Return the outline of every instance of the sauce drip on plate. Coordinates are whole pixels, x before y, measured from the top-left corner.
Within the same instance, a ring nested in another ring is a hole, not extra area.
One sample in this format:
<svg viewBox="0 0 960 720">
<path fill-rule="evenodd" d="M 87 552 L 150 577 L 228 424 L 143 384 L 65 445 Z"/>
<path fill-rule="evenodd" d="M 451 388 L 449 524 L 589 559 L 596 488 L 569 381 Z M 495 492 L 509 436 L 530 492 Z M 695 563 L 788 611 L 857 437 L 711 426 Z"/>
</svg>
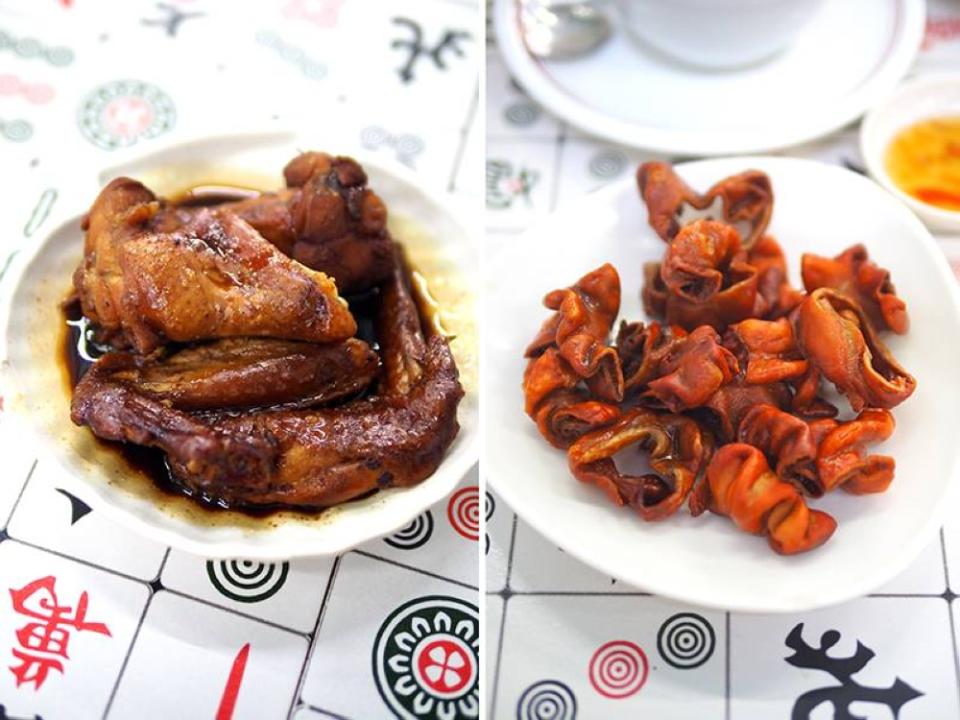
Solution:
<svg viewBox="0 0 960 720">
<path fill-rule="evenodd" d="M 886 169 L 893 182 L 903 191 L 922 202 L 948 210 L 960 211 L 960 116 L 930 118 L 909 126 L 897 133 L 887 147 L 885 158 Z"/>
</svg>

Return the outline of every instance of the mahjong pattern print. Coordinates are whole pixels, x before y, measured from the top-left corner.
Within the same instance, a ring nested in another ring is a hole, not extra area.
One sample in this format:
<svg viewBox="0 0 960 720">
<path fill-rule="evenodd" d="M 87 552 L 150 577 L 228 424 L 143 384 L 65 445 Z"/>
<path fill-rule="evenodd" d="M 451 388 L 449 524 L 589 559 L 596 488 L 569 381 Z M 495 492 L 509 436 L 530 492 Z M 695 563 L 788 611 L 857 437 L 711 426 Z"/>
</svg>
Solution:
<svg viewBox="0 0 960 720">
<path fill-rule="evenodd" d="M 86 619 L 90 597 L 86 591 L 82 592 L 74 605 L 61 602 L 56 591 L 56 577 L 50 575 L 37 579 L 21 588 L 9 588 L 13 612 L 29 620 L 15 632 L 19 647 L 14 647 L 11 651 L 17 663 L 8 667 L 15 677 L 17 687 L 32 682 L 35 690 L 40 690 L 51 670 L 64 674 L 65 663 L 69 658 L 69 644 L 72 632 L 89 632 L 111 637 L 110 629 L 105 623 Z"/>
<path fill-rule="evenodd" d="M 716 642 L 716 636 L 712 625 L 701 615 L 694 613 L 677 613 L 666 620 L 660 628 L 657 637 L 657 646 L 660 656 L 670 665 L 679 669 L 692 669 L 700 666 L 707 662 L 713 654 Z"/>
<path fill-rule="evenodd" d="M 449 500 L 447 512 L 448 520 L 455 531 L 466 539 L 475 541 L 479 539 L 480 521 L 480 500 L 479 487 L 474 486 L 463 488 L 454 493 Z"/>
<path fill-rule="evenodd" d="M 576 720 L 577 714 L 577 704 L 576 697 L 571 689 L 563 683 L 555 680 L 543 680 L 535 683 L 525 690 L 518 702 L 516 715 L 518 720 Z"/>
<path fill-rule="evenodd" d="M 112 150 L 133 145 L 141 140 L 155 137 L 171 129 L 176 124 L 176 111 L 173 102 L 167 93 L 152 84 L 137 80 L 119 80 L 99 86 L 90 92 L 82 101 L 78 114 L 78 121 L 81 132 L 90 142 L 105 150 Z"/>
<path fill-rule="evenodd" d="M 434 523 L 431 512 L 427 510 L 392 535 L 384 538 L 384 542 L 394 548 L 405 550 L 411 550 L 421 547 L 429 541 L 433 533 Z"/>
<path fill-rule="evenodd" d="M 595 651 L 590 660 L 588 670 L 590 683 L 596 692 L 609 699 L 626 699 L 639 692 L 646 682 L 649 674 L 649 663 L 643 649 L 635 643 L 627 640 L 616 640 L 605 643 Z"/>
<path fill-rule="evenodd" d="M 205 564 L 209 580 L 220 594 L 232 600 L 245 603 L 254 603 L 268 599 L 278 592 L 285 583 L 289 569 L 289 562 L 265 563 L 249 560 L 232 560 L 216 561 L 210 560 Z"/>
<path fill-rule="evenodd" d="M 429 596 L 409 601 L 396 609 L 386 618 L 377 635 L 373 650 L 373 670 L 377 687 L 384 701 L 397 716 L 406 720 L 447 720 L 479 717 L 479 614 L 476 606 L 459 598 L 440 596 Z"/>
</svg>

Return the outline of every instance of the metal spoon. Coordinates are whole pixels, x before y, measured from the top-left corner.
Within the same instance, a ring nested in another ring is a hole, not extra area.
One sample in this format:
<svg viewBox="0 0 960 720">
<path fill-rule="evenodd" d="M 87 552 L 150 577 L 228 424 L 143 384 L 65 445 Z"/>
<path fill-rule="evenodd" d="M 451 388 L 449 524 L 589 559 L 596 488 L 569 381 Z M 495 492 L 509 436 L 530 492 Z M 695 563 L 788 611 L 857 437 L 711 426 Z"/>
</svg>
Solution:
<svg viewBox="0 0 960 720">
<path fill-rule="evenodd" d="M 589 53 L 608 39 L 612 30 L 608 18 L 589 2 L 571 2 L 547 4 L 542 0 L 521 0 L 520 16 L 521 26 L 527 48 L 532 54 L 543 59 L 570 59 Z"/>
</svg>

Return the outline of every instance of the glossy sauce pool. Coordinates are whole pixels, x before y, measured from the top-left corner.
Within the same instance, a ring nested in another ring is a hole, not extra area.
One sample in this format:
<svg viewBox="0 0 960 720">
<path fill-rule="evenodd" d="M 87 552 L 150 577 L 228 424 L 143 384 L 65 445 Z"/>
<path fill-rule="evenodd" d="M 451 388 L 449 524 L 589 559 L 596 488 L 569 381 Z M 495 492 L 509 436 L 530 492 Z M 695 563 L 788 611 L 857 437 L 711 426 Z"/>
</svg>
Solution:
<svg viewBox="0 0 960 720">
<path fill-rule="evenodd" d="M 885 165 L 887 173 L 898 188 L 912 197 L 933 206 L 952 211 L 960 211 L 960 116 L 927 119 L 900 130 L 889 143 L 885 153 Z"/>
<path fill-rule="evenodd" d="M 145 478 L 158 490 L 170 497 L 190 497 L 198 509 L 214 514 L 221 514 L 225 511 L 239 512 L 251 518 L 265 518 L 283 511 L 294 511 L 298 514 L 320 514 L 326 509 L 292 508 L 283 505 L 257 506 L 230 504 L 195 494 L 175 480 L 161 450 L 128 443 L 113 442 L 94 438 L 100 447 L 120 457 L 130 472 Z M 58 357 L 68 394 L 72 395 L 73 390 L 95 359 L 110 349 L 95 344 L 89 322 L 83 315 L 79 301 L 75 299 L 62 304 L 63 320 Z M 186 207 L 213 206 L 260 195 L 260 191 L 222 185 L 200 185 L 175 195 L 174 204 Z M 376 288 L 345 297 L 357 322 L 357 337 L 365 341 L 375 350 L 379 349 L 376 320 L 379 307 L 380 290 Z M 407 270 L 412 279 L 411 285 L 424 328 L 440 328 L 439 309 L 430 295 L 423 277 L 408 265 Z M 354 499 L 362 500 L 366 495 Z"/>
</svg>

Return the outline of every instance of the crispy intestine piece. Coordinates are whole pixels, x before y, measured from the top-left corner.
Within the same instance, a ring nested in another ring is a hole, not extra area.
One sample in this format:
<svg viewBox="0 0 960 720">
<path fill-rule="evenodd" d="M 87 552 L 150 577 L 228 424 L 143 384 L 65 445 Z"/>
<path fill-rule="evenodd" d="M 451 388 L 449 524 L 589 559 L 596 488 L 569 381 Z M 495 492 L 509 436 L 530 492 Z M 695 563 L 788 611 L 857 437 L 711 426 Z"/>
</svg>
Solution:
<svg viewBox="0 0 960 720">
<path fill-rule="evenodd" d="M 721 345 L 719 335 L 710 326 L 701 326 L 689 334 L 676 340 L 659 361 L 655 379 L 647 383 L 647 390 L 644 394 L 647 399 L 655 399 L 659 404 L 673 412 L 677 412 L 701 406 L 708 401 L 721 386 L 733 380 L 739 370 L 736 357 Z"/>
<path fill-rule="evenodd" d="M 545 305 L 556 312 L 545 321 L 525 352 L 529 360 L 524 375 L 525 411 L 536 423 L 543 436 L 554 446 L 564 448 L 583 433 L 610 423 L 618 417 L 619 411 L 615 404 L 623 397 L 623 378 L 615 348 L 606 346 L 606 340 L 619 309 L 620 295 L 619 277 L 613 267 L 607 264 L 586 275 L 570 288 L 550 292 L 545 299 Z"/>
<path fill-rule="evenodd" d="M 707 470 L 707 480 L 710 497 L 710 509 L 715 513 L 729 517 L 738 527 L 747 532 L 766 535 L 771 546 L 776 552 L 786 555 L 808 551 L 824 543 L 833 533 L 836 527 L 835 519 L 824 512 L 810 509 L 796 488 L 781 479 L 771 470 L 763 453 L 755 447 L 742 443 L 734 443 L 723 446 L 715 452 Z"/>
<path fill-rule="evenodd" d="M 622 321 L 617 335 L 616 346 L 624 377 L 625 393 L 645 389 L 650 381 L 657 378 L 661 361 L 679 341 L 689 334 L 678 326 L 664 328 L 659 322 L 643 323 Z"/>
<path fill-rule="evenodd" d="M 614 503 L 620 506 L 629 505 L 645 520 L 660 520 L 676 512 L 689 495 L 712 450 L 712 441 L 692 419 L 680 415 L 662 414 L 636 407 L 624 413 L 615 424 L 580 437 L 568 450 L 569 466 L 576 479 L 600 487 Z M 618 470 L 612 456 L 631 444 L 649 453 L 649 465 L 654 472 L 640 476 L 626 475 Z"/>
<path fill-rule="evenodd" d="M 789 405 L 791 397 L 790 391 L 785 383 L 773 383 L 761 385 L 749 385 L 739 378 L 718 389 L 703 407 L 711 412 L 717 423 L 710 423 L 717 426 L 717 434 L 722 441 L 728 442 L 734 440 L 739 426 L 745 414 L 754 406 L 764 404 L 772 405 L 782 409 Z"/>
<path fill-rule="evenodd" d="M 879 493 L 885 491 L 893 479 L 895 468 L 895 459 L 888 456 L 867 454 L 866 445 L 884 441 L 892 435 L 895 425 L 894 417 L 889 411 L 881 409 L 866 409 L 851 421 L 824 426 L 823 438 L 819 443 L 817 466 L 820 479 L 826 491 L 839 487 L 853 494 Z"/>
<path fill-rule="evenodd" d="M 825 286 L 845 293 L 857 301 L 872 324 L 875 331 L 890 330 L 898 334 L 905 334 L 910 326 L 905 302 L 896 295 L 896 289 L 891 281 L 889 272 L 870 261 L 866 248 L 860 243 L 848 248 L 834 258 L 828 258 L 808 253 L 803 254 L 801 260 L 801 272 L 804 284 L 808 293 Z"/>
<path fill-rule="evenodd" d="M 648 222 L 657 234 L 665 241 L 669 242 L 680 230 L 679 216 L 685 203 L 701 210 L 705 209 L 710 202 L 704 203 L 704 199 L 684 182 L 675 172 L 669 163 L 654 161 L 642 163 L 638 169 L 636 178 L 640 195 L 648 210 Z"/>
<path fill-rule="evenodd" d="M 773 463 L 778 476 L 813 497 L 823 496 L 825 488 L 818 474 L 818 447 L 817 438 L 807 422 L 800 418 L 772 405 L 762 404 L 753 407 L 742 417 L 737 434 L 737 440 L 755 447 L 762 451 L 769 461 Z"/>
<path fill-rule="evenodd" d="M 584 388 L 580 387 L 581 379 L 561 356 L 555 347 L 550 347 L 539 356 L 528 361 L 524 376 L 525 411 L 533 419 L 544 438 L 556 447 L 565 448 L 582 434 L 610 423 L 619 416 L 619 409 L 616 405 L 594 400 Z"/>
<path fill-rule="evenodd" d="M 865 407 L 892 408 L 904 401 L 915 389 L 916 381 L 894 358 L 886 346 L 880 341 L 859 305 L 849 296 L 830 288 L 818 288 L 805 299 L 792 317 L 798 345 L 804 355 L 820 373 L 846 395 L 854 411 L 858 412 Z"/>
<path fill-rule="evenodd" d="M 578 438 L 590 431 L 610 424 L 620 416 L 619 406 L 590 399 L 586 391 L 579 389 L 564 389 L 553 393 L 536 409 L 534 418 L 543 437 L 555 447 L 565 449 Z"/>
<path fill-rule="evenodd" d="M 661 262 L 648 262 L 643 265 L 643 272 L 644 280 L 641 292 L 641 298 L 645 312 L 648 316 L 656 318 L 664 318 L 666 314 L 667 295 L 668 293 L 661 276 Z"/>
<path fill-rule="evenodd" d="M 791 286 L 788 279 L 786 259 L 781 247 L 771 235 L 763 235 L 748 252 L 747 262 L 758 271 L 758 292 L 764 302 L 763 317 L 767 319 L 776 319 L 787 314 L 802 301 L 805 294 Z"/>
<path fill-rule="evenodd" d="M 792 326 L 788 319 L 768 320 L 751 318 L 730 326 L 724 336 L 724 346 L 733 352 L 737 358 L 746 383 L 751 384 L 764 384 L 789 380 L 802 377 L 807 373 L 809 366 L 797 347 Z"/>
<path fill-rule="evenodd" d="M 805 418 L 813 419 L 834 417 L 838 413 L 838 409 L 820 396 L 821 374 L 815 365 L 809 364 L 805 374 L 793 380 L 791 384 L 794 388 L 794 393 L 790 407 L 793 412 Z"/>
<path fill-rule="evenodd" d="M 560 356 L 578 376 L 586 381 L 592 390 L 600 399 L 615 402 L 621 401 L 623 394 L 623 379 L 615 349 L 605 345 L 620 305 L 620 279 L 615 267 L 607 263 L 584 276 L 571 287 L 550 292 L 544 299 L 544 306 L 557 312 L 545 322 L 525 353 L 528 358 L 536 357 L 552 346 L 556 347 Z"/>
<path fill-rule="evenodd" d="M 744 224 L 749 231 L 745 233 L 744 246 L 749 248 L 761 237 L 769 223 L 773 206 L 772 186 L 768 177 L 760 171 L 750 170 L 726 178 L 716 183 L 703 195 L 698 194 L 685 183 L 668 163 L 654 161 L 641 164 L 637 172 L 637 184 L 642 198 L 648 210 L 648 222 L 661 238 L 669 242 L 681 229 L 679 218 L 685 203 L 698 210 L 707 210 L 717 198 L 721 199 L 723 220 L 732 225 Z"/>
<path fill-rule="evenodd" d="M 665 292 L 664 310 L 667 323 L 681 326 L 690 331 L 705 324 L 721 331 L 731 324 L 760 314 L 766 305 L 758 293 L 758 271 L 746 261 L 746 254 L 741 248 L 740 236 L 731 225 L 709 220 L 698 220 L 683 227 L 669 245 L 660 268 L 663 291 L 655 284 L 645 291 L 652 297 Z"/>
</svg>

